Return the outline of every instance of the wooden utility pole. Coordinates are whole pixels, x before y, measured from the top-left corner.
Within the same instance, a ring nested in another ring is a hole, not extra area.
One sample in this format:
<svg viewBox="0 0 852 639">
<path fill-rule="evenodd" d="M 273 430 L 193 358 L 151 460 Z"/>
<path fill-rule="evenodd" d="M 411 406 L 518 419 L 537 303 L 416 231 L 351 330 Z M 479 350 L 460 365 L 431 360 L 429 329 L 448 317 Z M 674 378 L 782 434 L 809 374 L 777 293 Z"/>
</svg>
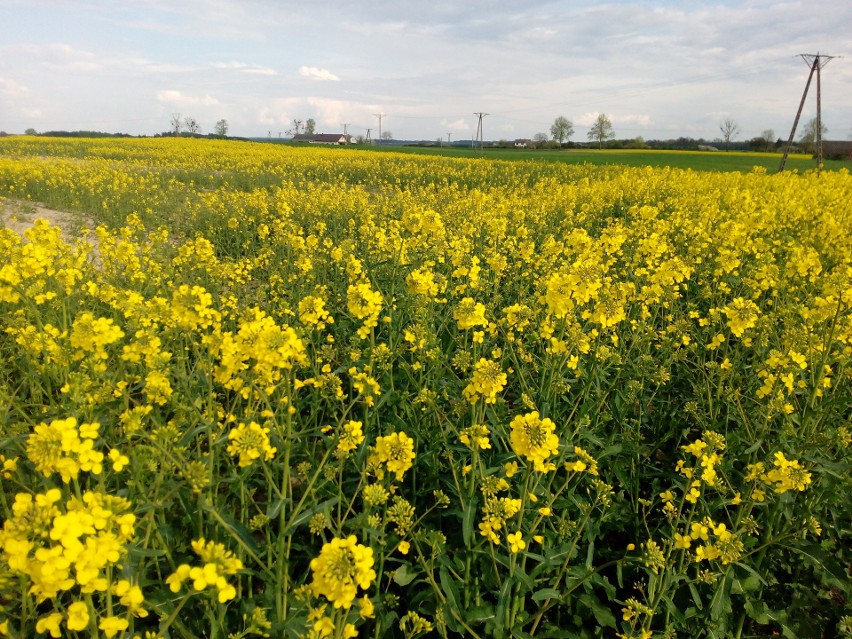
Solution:
<svg viewBox="0 0 852 639">
<path fill-rule="evenodd" d="M 821 92 L 820 71 L 832 58 L 837 57 L 818 54 L 800 54 L 801 58 L 810 65 L 810 71 L 806 84 L 784 153 L 779 169 L 779 173 L 783 171 L 792 146 L 795 134 L 814 72 L 817 76 L 817 106 L 815 140 L 815 150 L 817 161 L 817 173 L 820 174 L 822 163 L 822 133 L 821 110 Z"/>
<path fill-rule="evenodd" d="M 483 148 L 483 117 L 490 114 L 482 112 L 477 112 L 473 114 L 478 116 L 478 124 L 477 129 L 476 138 L 479 142 L 480 152 Z"/>
</svg>

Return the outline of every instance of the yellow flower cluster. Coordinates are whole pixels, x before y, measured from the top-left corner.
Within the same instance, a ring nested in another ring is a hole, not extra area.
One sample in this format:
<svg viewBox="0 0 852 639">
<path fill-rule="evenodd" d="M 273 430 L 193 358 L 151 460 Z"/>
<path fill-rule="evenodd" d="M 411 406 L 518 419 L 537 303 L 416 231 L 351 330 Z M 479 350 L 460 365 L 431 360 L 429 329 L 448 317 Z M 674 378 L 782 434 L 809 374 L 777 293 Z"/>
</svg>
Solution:
<svg viewBox="0 0 852 639">
<path fill-rule="evenodd" d="M 470 383 L 462 390 L 464 397 L 471 403 L 475 403 L 481 396 L 487 404 L 497 403 L 497 394 L 503 390 L 509 377 L 502 369 L 498 361 L 481 358 L 474 364 L 474 371 Z"/>
<path fill-rule="evenodd" d="M 372 548 L 359 544 L 355 536 L 351 535 L 345 538 L 335 538 L 322 546 L 319 556 L 311 560 L 310 565 L 313 578 L 310 586 L 315 597 L 323 596 L 337 608 L 349 609 L 357 595 L 358 588 L 367 590 L 376 578 Z"/>
<path fill-rule="evenodd" d="M 226 451 L 233 456 L 239 456 L 239 466 L 243 468 L 251 465 L 259 458 L 269 462 L 275 455 L 278 450 L 270 445 L 269 435 L 270 429 L 254 422 L 248 424 L 240 423 L 237 427 L 231 430 L 228 435 L 229 444 Z"/>
<path fill-rule="evenodd" d="M 559 452 L 559 439 L 555 432 L 555 424 L 548 418 L 542 419 L 537 410 L 527 414 L 516 416 L 511 422 L 510 442 L 515 453 L 533 464 L 535 471 L 540 472 L 549 472 L 555 470 L 555 465 L 547 460 Z"/>
<path fill-rule="evenodd" d="M 36 425 L 33 432 L 27 439 L 27 455 L 37 470 L 47 477 L 54 473 L 59 473 L 64 483 L 69 483 L 72 479 L 76 479 L 80 471 L 90 472 L 95 475 L 102 473 L 104 454 L 95 449 L 95 443 L 99 436 L 100 425 L 96 423 L 83 423 L 78 426 L 76 418 L 70 417 L 63 420 L 53 420 L 50 424 L 42 423 Z"/>
<path fill-rule="evenodd" d="M 185 581 L 191 580 L 194 591 L 199 592 L 215 586 L 219 603 L 223 603 L 236 597 L 236 589 L 225 577 L 235 574 L 243 568 L 242 561 L 235 557 L 231 551 L 227 550 L 223 544 L 201 538 L 192 541 L 192 547 L 195 553 L 200 557 L 202 564 L 198 566 L 191 566 L 187 564 L 182 564 L 165 580 L 172 592 L 177 593 L 181 590 Z"/>
<path fill-rule="evenodd" d="M 397 481 L 402 481 L 405 472 L 411 468 L 416 455 L 414 451 L 414 440 L 404 432 L 394 432 L 389 435 L 377 437 L 375 447 L 372 446 L 368 461 L 368 465 L 375 470 L 376 475 L 381 479 L 384 475 L 385 469 L 389 472 L 395 474 Z"/>
<path fill-rule="evenodd" d="M 350 313 L 357 319 L 362 321 L 362 325 L 356 331 L 358 336 L 365 340 L 372 330 L 377 326 L 383 303 L 382 293 L 373 290 L 369 282 L 363 281 L 349 285 L 347 292 L 347 307 Z"/>
<path fill-rule="evenodd" d="M 134 538 L 136 518 L 127 499 L 92 491 L 85 491 L 80 498 L 72 497 L 63 503 L 61 490 L 54 488 L 40 494 L 18 493 L 12 506 L 12 516 L 5 521 L 0 536 L 0 558 L 13 573 L 24 576 L 28 594 L 33 595 L 38 603 L 53 601 L 56 610 L 40 618 L 37 624 L 37 632 L 49 632 L 53 638 L 61 636 L 60 624 L 64 622 L 67 631 L 82 630 L 88 626 L 90 617 L 89 605 L 82 601 L 73 601 L 64 608 L 60 601 L 69 595 L 75 599 L 100 593 L 103 597 L 116 596 L 129 614 L 144 618 L 148 612 L 143 608 L 144 598 L 140 588 L 126 579 L 110 582 L 110 576 L 121 563 L 127 552 L 126 545 Z M 109 638 L 128 625 L 127 619 L 108 615 L 100 618 L 99 626 Z"/>
</svg>

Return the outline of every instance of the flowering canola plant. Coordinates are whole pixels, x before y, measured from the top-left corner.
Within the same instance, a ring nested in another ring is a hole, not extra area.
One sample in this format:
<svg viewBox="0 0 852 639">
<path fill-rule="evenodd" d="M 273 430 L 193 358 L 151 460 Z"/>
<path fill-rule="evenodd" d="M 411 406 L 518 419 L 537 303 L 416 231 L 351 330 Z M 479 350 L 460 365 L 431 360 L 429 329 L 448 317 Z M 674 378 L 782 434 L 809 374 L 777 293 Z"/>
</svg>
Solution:
<svg viewBox="0 0 852 639">
<path fill-rule="evenodd" d="M 852 378 L 852 180 L 846 170 L 777 175 L 464 159 L 202 140 L 62 139 L 0 138 L 0 204 L 4 218 L 33 222 L 22 234 L 0 227 L 0 636 L 233 637 L 604 636 L 831 636 L 852 628 L 848 543 Z M 36 203 L 65 211 L 77 222 L 65 231 L 35 215 Z"/>
</svg>

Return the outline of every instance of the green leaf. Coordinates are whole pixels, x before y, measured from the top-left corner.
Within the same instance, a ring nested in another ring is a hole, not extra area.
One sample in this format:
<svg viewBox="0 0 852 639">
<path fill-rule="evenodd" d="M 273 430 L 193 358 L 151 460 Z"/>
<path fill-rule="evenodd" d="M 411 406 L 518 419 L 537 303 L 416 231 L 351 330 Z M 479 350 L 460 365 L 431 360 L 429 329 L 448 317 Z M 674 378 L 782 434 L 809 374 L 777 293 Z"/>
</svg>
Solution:
<svg viewBox="0 0 852 639">
<path fill-rule="evenodd" d="M 697 589 L 693 583 L 689 582 L 688 585 L 692 598 L 698 610 L 703 610 L 703 605 L 699 594 Z"/>
<path fill-rule="evenodd" d="M 477 498 L 473 497 L 466 505 L 463 521 L 463 540 L 466 548 L 470 548 L 472 543 L 473 525 L 474 519 L 476 515 Z"/>
<path fill-rule="evenodd" d="M 459 602 L 458 592 L 455 583 L 446 567 L 442 566 L 439 569 L 439 574 L 441 586 L 449 604 L 452 606 L 455 611 L 461 612 L 461 608 Z"/>
<path fill-rule="evenodd" d="M 402 587 L 404 587 L 411 583 L 416 577 L 416 573 L 411 571 L 409 563 L 404 563 L 393 572 L 393 579 L 396 584 Z"/>
<path fill-rule="evenodd" d="M 543 600 L 556 599 L 558 598 L 560 594 L 559 591 L 553 588 L 542 588 L 534 593 L 531 598 L 534 602 L 538 602 Z"/>
<path fill-rule="evenodd" d="M 589 609 L 590 609 L 599 625 L 603 627 L 616 628 L 616 618 L 608 607 L 602 604 L 597 597 L 588 593 L 584 593 L 579 597 L 579 601 Z"/>
</svg>

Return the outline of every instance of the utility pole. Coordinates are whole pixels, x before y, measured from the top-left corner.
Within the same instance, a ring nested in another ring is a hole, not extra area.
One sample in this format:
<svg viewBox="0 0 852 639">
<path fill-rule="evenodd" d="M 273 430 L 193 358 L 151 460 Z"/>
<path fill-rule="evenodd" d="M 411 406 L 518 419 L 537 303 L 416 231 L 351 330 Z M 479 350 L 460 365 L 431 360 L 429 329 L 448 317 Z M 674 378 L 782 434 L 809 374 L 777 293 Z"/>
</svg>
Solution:
<svg viewBox="0 0 852 639">
<path fill-rule="evenodd" d="M 381 113 L 377 113 L 379 114 L 373 114 L 378 118 L 379 124 L 379 144 L 381 144 L 382 134 L 382 118 L 387 114 Z"/>
<path fill-rule="evenodd" d="M 821 172 L 822 158 L 822 136 L 820 71 L 832 58 L 838 57 L 818 54 L 800 54 L 801 58 L 810 66 L 810 72 L 806 84 L 784 153 L 779 169 L 779 173 L 783 171 L 790 151 L 808 92 L 812 78 L 815 72 L 817 76 L 817 107 L 815 141 L 815 145 L 817 160 L 817 174 Z"/>
<path fill-rule="evenodd" d="M 366 131 L 365 144 L 369 145 L 372 144 L 371 135 L 371 129 L 367 127 Z"/>
<path fill-rule="evenodd" d="M 452 133 L 451 132 L 447 132 L 447 142 L 448 148 L 451 144 L 451 137 Z"/>
<path fill-rule="evenodd" d="M 478 139 L 480 147 L 481 152 L 483 148 L 483 117 L 489 115 L 489 113 L 477 112 L 473 114 L 478 116 L 478 124 L 477 128 L 476 139 Z"/>
<path fill-rule="evenodd" d="M 343 133 L 345 137 L 348 133 L 347 129 L 349 125 L 348 123 L 342 123 L 341 125 L 343 128 Z"/>
</svg>

